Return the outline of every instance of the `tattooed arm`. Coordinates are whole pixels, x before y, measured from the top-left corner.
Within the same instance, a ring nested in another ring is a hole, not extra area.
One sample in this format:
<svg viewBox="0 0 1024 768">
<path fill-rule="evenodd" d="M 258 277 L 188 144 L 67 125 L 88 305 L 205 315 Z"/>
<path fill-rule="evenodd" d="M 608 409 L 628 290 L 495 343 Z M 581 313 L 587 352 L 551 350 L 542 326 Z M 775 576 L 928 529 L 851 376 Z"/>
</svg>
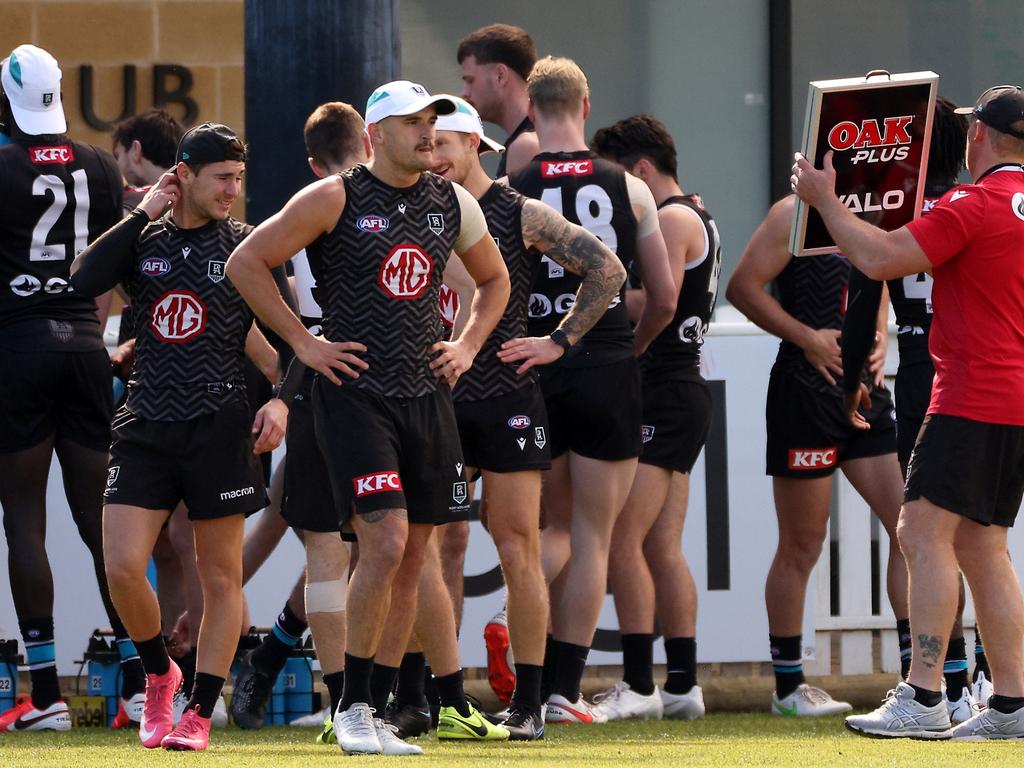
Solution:
<svg viewBox="0 0 1024 768">
<path fill-rule="evenodd" d="M 579 226 L 572 224 L 547 205 L 537 200 L 527 200 L 522 209 L 522 236 L 525 244 L 539 251 L 568 270 L 582 277 L 573 306 L 559 326 L 572 344 L 578 342 L 606 312 L 626 278 L 626 272 L 616 255 L 595 236 Z M 564 354 L 562 348 L 548 337 L 541 339 L 515 339 L 503 344 L 499 357 L 504 362 L 525 361 L 518 372 L 524 372 L 534 365 L 552 363 Z"/>
</svg>

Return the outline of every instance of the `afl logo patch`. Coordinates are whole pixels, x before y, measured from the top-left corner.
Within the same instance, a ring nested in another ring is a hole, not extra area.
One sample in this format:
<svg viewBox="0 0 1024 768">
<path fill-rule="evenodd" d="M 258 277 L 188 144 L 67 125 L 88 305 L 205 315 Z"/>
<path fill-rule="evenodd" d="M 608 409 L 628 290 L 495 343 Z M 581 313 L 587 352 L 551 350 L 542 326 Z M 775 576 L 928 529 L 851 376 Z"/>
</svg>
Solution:
<svg viewBox="0 0 1024 768">
<path fill-rule="evenodd" d="M 360 218 L 357 222 L 357 227 L 364 232 L 373 233 L 378 233 L 386 231 L 389 227 L 389 221 L 386 217 L 375 215 L 368 215 Z"/>
<path fill-rule="evenodd" d="M 509 427 L 516 429 L 527 429 L 531 424 L 531 419 L 526 415 L 519 415 L 509 418 L 508 423 Z"/>
<path fill-rule="evenodd" d="M 172 269 L 169 261 L 160 257 L 149 257 L 142 262 L 139 269 L 142 274 L 151 277 L 161 276 L 166 274 Z"/>
</svg>

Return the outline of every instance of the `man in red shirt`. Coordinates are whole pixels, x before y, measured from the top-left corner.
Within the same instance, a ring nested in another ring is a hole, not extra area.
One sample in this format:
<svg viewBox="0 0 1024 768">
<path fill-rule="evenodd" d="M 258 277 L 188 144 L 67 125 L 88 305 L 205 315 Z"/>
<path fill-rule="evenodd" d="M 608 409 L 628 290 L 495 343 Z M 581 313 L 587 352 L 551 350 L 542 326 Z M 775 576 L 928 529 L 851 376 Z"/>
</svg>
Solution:
<svg viewBox="0 0 1024 768">
<path fill-rule="evenodd" d="M 1007 531 L 1014 521 L 1024 493 L 1024 93 L 1019 86 L 997 86 L 984 92 L 974 107 L 963 110 L 972 116 L 967 143 L 967 167 L 976 182 L 947 191 L 929 215 L 888 234 L 856 218 L 834 195 L 835 174 L 829 152 L 820 171 L 798 154 L 792 179 L 794 192 L 817 208 L 842 252 L 870 278 L 881 280 L 928 270 L 933 274 L 933 320 L 929 348 L 937 370 L 930 405 L 910 462 L 898 534 L 910 573 L 910 615 L 914 629 L 912 665 L 908 679 L 874 713 L 846 718 L 849 729 L 872 736 L 969 739 L 1024 739 L 1024 599 L 1007 551 Z M 957 561 L 970 583 L 993 674 L 995 693 L 980 713 L 951 730 L 939 689 L 945 646 L 957 604 Z"/>
</svg>

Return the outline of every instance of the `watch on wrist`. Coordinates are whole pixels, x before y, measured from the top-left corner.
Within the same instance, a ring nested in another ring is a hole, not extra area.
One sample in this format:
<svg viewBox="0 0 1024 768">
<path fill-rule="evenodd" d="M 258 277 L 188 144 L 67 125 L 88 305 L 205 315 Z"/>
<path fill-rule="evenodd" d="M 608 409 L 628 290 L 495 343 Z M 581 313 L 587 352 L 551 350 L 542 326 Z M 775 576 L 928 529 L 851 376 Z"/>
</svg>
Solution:
<svg viewBox="0 0 1024 768">
<path fill-rule="evenodd" d="M 550 339 L 561 347 L 566 353 L 572 348 L 572 344 L 567 335 L 562 329 L 557 329 L 549 335 Z"/>
</svg>

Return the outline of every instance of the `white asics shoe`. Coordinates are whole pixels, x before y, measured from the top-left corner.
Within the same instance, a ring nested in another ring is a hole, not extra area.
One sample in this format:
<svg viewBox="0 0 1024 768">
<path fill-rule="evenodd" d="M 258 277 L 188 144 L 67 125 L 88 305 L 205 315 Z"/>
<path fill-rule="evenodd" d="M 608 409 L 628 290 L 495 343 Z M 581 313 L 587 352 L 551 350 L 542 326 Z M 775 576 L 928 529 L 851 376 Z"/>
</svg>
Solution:
<svg viewBox="0 0 1024 768">
<path fill-rule="evenodd" d="M 851 711 L 852 707 L 849 703 L 834 700 L 828 693 L 819 688 L 803 683 L 794 691 L 780 700 L 773 691 L 771 712 L 774 714 L 787 717 L 806 717 L 829 716 Z"/>
<path fill-rule="evenodd" d="M 559 694 L 551 694 L 547 701 L 544 716 L 546 723 L 570 724 L 597 724 L 606 722 L 605 716 L 594 707 L 586 702 L 582 695 L 574 703 Z"/>
<path fill-rule="evenodd" d="M 313 727 L 322 728 L 325 720 L 331 717 L 330 704 L 321 710 L 307 715 L 301 716 L 290 721 L 288 725 L 299 727 Z"/>
<path fill-rule="evenodd" d="M 347 710 L 338 712 L 334 718 L 334 733 L 340 748 L 347 753 L 372 754 L 381 754 L 383 750 L 373 719 L 373 711 L 367 703 L 353 703 Z"/>
<path fill-rule="evenodd" d="M 1008 714 L 987 707 L 968 720 L 952 728 L 947 734 L 953 741 L 972 741 L 1024 739 L 1024 708 Z"/>
<path fill-rule="evenodd" d="M 979 672 L 977 679 L 972 686 L 972 695 L 980 710 L 988 707 L 988 699 L 993 695 L 994 691 L 993 685 L 987 678 L 984 672 Z"/>
<path fill-rule="evenodd" d="M 594 698 L 594 704 L 591 711 L 599 714 L 607 721 L 632 719 L 649 720 L 661 720 L 663 713 L 663 706 L 657 685 L 650 695 L 642 695 L 632 690 L 628 683 L 621 681 L 603 693 L 597 694 Z"/>
<path fill-rule="evenodd" d="M 904 682 L 900 682 L 895 689 L 890 691 L 880 707 L 868 714 L 847 717 L 845 721 L 846 727 L 852 731 L 865 735 L 884 738 L 949 739 L 950 721 L 946 706 L 941 700 L 937 705 L 929 707 L 916 701 L 913 687 Z"/>
<path fill-rule="evenodd" d="M 663 717 L 667 719 L 692 720 L 705 716 L 705 705 L 701 686 L 694 685 L 686 694 L 674 694 L 661 690 L 659 692 L 663 708 Z"/>
<path fill-rule="evenodd" d="M 179 723 L 187 707 L 189 696 L 184 690 L 180 690 L 175 693 L 172 703 L 173 722 L 175 726 Z"/>
<path fill-rule="evenodd" d="M 946 704 L 948 714 L 952 725 L 957 725 L 964 722 L 977 714 L 980 710 L 969 688 L 964 686 L 960 699 L 954 701 L 950 701 L 945 691 L 943 697 Z"/>
<path fill-rule="evenodd" d="M 423 748 L 407 742 L 397 736 L 397 727 L 379 718 L 375 718 L 373 722 L 383 755 L 416 755 L 423 754 Z"/>
<path fill-rule="evenodd" d="M 228 722 L 228 714 L 225 700 L 221 694 L 216 700 L 211 717 L 211 727 L 220 728 L 226 727 Z"/>
</svg>

